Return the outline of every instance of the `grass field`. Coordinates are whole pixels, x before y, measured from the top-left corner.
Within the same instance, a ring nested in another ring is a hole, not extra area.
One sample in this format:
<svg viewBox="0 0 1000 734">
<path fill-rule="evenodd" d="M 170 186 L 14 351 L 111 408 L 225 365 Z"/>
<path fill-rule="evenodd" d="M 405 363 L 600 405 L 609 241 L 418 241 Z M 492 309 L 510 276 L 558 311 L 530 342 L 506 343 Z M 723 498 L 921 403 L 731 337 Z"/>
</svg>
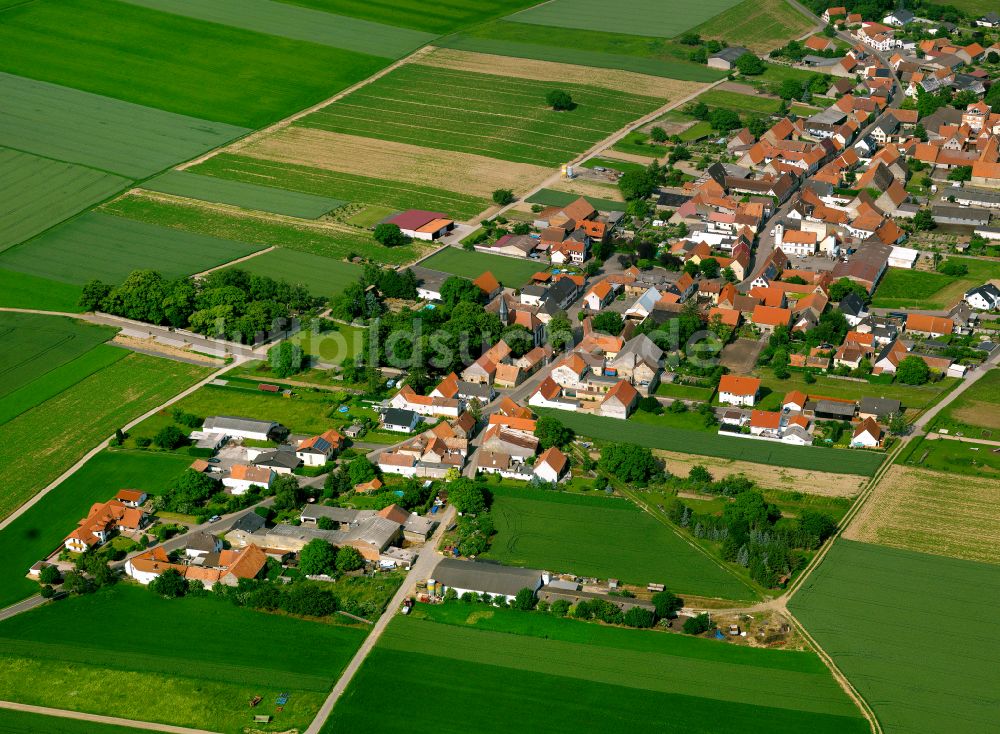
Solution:
<svg viewBox="0 0 1000 734">
<path fill-rule="evenodd" d="M 124 0 L 131 4 L 206 21 L 296 40 L 309 42 L 376 56 L 383 56 L 395 59 L 406 55 L 435 38 L 431 34 L 341 15 L 337 15 L 267 0 L 217 0 L 207 3 L 196 0 Z"/>
<path fill-rule="evenodd" d="M 47 316 L 35 314 L 2 312 L 0 316 L 0 336 L 5 348 L 0 354 L 0 399 L 44 376 L 49 372 L 74 360 L 112 337 L 117 332 L 113 328 L 95 325 L 68 318 Z"/>
<path fill-rule="evenodd" d="M 329 131 L 476 154 L 516 162 L 552 166 L 566 162 L 631 121 L 657 108 L 662 100 L 580 85 L 529 80 L 412 64 L 407 64 L 340 100 L 301 119 L 297 124 Z M 559 113 L 546 106 L 545 95 L 557 86 L 571 94 L 575 109 Z"/>
<path fill-rule="evenodd" d="M 5 191 L 5 203 L 0 215 L 0 251 L 25 240 L 125 188 L 130 182 L 125 178 L 93 169 L 40 157 L 6 148 L 0 147 L 0 190 Z"/>
<path fill-rule="evenodd" d="M 165 600 L 140 587 L 123 585 L 46 606 L 0 623 L 0 694 L 4 699 L 227 732 L 240 732 L 250 721 L 247 703 L 255 694 L 265 698 L 253 713 L 270 713 L 275 719 L 264 730 L 305 729 L 332 684 L 364 638 L 365 630 L 255 612 L 212 597 Z M 291 693 L 283 712 L 276 711 L 274 701 L 281 692 Z M 323 655 L 312 655 L 305 670 L 301 658 L 306 648 L 323 650 Z M 248 631 L 253 629 L 254 645 L 245 645 Z M 140 634 L 124 634 L 129 629 L 144 631 Z"/>
<path fill-rule="evenodd" d="M 1000 263 L 956 257 L 950 259 L 967 266 L 968 272 L 965 276 L 954 277 L 935 272 L 889 268 L 876 290 L 872 303 L 873 307 L 895 308 L 947 309 L 962 298 L 965 291 L 988 280 L 1000 277 Z"/>
<path fill-rule="evenodd" d="M 729 109 L 741 114 L 749 113 L 754 114 L 768 114 L 775 113 L 780 105 L 781 100 L 718 89 L 711 89 L 700 95 L 696 101 L 705 103 L 708 107 Z"/>
<path fill-rule="evenodd" d="M 490 0 L 438 0 L 432 5 L 416 0 L 305 0 L 280 0 L 292 4 L 396 26 L 421 30 L 435 34 L 447 33 L 463 26 L 474 25 L 533 4 L 533 0 L 505 0 L 501 3 Z"/>
<path fill-rule="evenodd" d="M 301 331 L 291 337 L 291 341 L 299 345 L 305 354 L 332 364 L 338 364 L 347 357 L 356 357 L 362 350 L 364 329 L 348 325 L 338 323 L 335 331 L 327 331 L 320 333 L 314 333 L 310 331 Z"/>
<path fill-rule="evenodd" d="M 78 304 L 82 290 L 79 286 L 5 269 L 0 268 L 0 306 L 11 308 L 30 308 L 61 312 L 75 313 L 82 311 Z"/>
<path fill-rule="evenodd" d="M 790 609 L 875 710 L 884 731 L 900 734 L 924 734 L 932 731 L 974 734 L 992 729 L 1000 702 L 994 664 L 1000 653 L 1000 640 L 983 632 L 993 626 L 996 599 L 1000 593 L 1000 576 L 996 566 L 840 540 L 790 601 Z M 935 607 L 947 612 L 940 625 L 926 625 Z"/>
<path fill-rule="evenodd" d="M 328 298 L 340 292 L 345 286 L 359 277 L 361 269 L 359 266 L 330 258 L 292 250 L 276 249 L 232 266 L 248 272 L 304 285 L 315 295 Z"/>
<path fill-rule="evenodd" d="M 602 167 L 616 170 L 621 172 L 636 171 L 642 172 L 646 167 L 641 164 L 629 161 L 625 161 L 612 158 L 600 157 L 592 157 L 578 165 L 583 168 L 589 168 Z"/>
<path fill-rule="evenodd" d="M 196 20 L 110 0 L 64 0 L 60 2 L 35 2 L 8 9 L 0 26 L 0 70 L 169 111 L 254 129 L 315 103 L 386 66 L 387 59 Z"/>
<path fill-rule="evenodd" d="M 931 441 L 928 437 L 917 437 L 911 441 L 898 458 L 898 463 L 923 469 L 929 469 L 956 475 L 984 476 L 993 478 L 1000 477 L 1000 454 L 994 453 L 995 445 L 970 443 L 940 438 Z"/>
<path fill-rule="evenodd" d="M 963 559 L 995 563 L 1000 563 L 1000 525 L 996 520 L 1000 514 L 1000 491 L 996 490 L 996 477 L 980 476 L 964 477 L 960 483 L 945 474 L 896 465 L 880 481 L 845 533 L 848 539 Z"/>
<path fill-rule="evenodd" d="M 467 251 L 454 247 L 449 247 L 420 263 L 421 267 L 437 270 L 473 280 L 486 271 L 491 272 L 504 286 L 516 288 L 526 283 L 534 273 L 545 268 L 543 264 L 530 260 Z"/>
<path fill-rule="evenodd" d="M 0 609 L 37 591 L 38 583 L 25 578 L 26 571 L 33 563 L 45 557 L 58 547 L 64 538 L 95 502 L 104 502 L 121 488 L 137 488 L 152 494 L 163 493 L 191 463 L 191 457 L 179 454 L 116 450 L 98 454 L 0 532 L 0 549 L 5 560 L 0 569 Z"/>
<path fill-rule="evenodd" d="M 66 718 L 5 709 L 0 708 L 0 730 L 8 734 L 35 734 L 40 731 L 49 734 L 142 734 L 145 730 L 129 727 L 103 724 Z"/>
<path fill-rule="evenodd" d="M 272 161 L 225 153 L 221 153 L 192 168 L 194 172 L 225 179 L 255 183 L 361 203 L 380 204 L 399 210 L 414 208 L 425 208 L 450 212 L 457 219 L 469 219 L 485 209 L 491 204 L 486 199 L 437 188 L 415 185 L 387 179 L 374 178 L 307 166 Z"/>
<path fill-rule="evenodd" d="M 547 206 L 564 206 L 579 198 L 577 194 L 549 189 L 541 189 L 524 200 L 528 203 L 535 203 Z M 588 196 L 583 197 L 594 207 L 601 211 L 622 211 L 625 204 L 621 201 Z"/>
<path fill-rule="evenodd" d="M 967 390 L 950 403 L 936 416 L 932 425 L 933 429 L 945 428 L 953 433 L 957 431 L 968 437 L 991 439 L 995 438 L 994 434 L 1000 430 L 1000 369 L 992 369 Z"/>
<path fill-rule="evenodd" d="M 433 726 L 419 729 L 447 734 L 474 731 L 490 734 L 509 730 L 509 722 L 495 714 L 502 710 L 508 718 L 530 719 L 535 730 L 559 733 L 580 732 L 580 702 L 587 702 L 587 731 L 634 732 L 636 711 L 642 711 L 642 727 L 655 731 L 672 731 L 759 734 L 766 732 L 864 732 L 867 728 L 816 657 L 807 653 L 744 650 L 708 641 L 642 631 L 607 629 L 571 620 L 538 620 L 542 615 L 522 614 L 523 622 L 503 610 L 475 612 L 475 627 L 401 617 L 394 620 L 340 701 L 322 732 L 348 731 L 363 725 L 389 731 L 408 727 L 406 710 L 428 700 L 462 716 L 436 716 Z M 398 706 L 377 706 L 375 697 L 393 672 L 421 670 L 397 696 Z M 456 604 L 458 612 L 476 609 Z M 515 634 L 488 628 L 494 624 Z"/>
<path fill-rule="evenodd" d="M 143 183 L 144 189 L 210 202 L 234 205 L 245 209 L 263 211 L 298 218 L 315 219 L 347 203 L 343 200 L 244 182 L 223 179 L 174 170 Z"/>
<path fill-rule="evenodd" d="M 720 436 L 714 433 L 661 426 L 643 430 L 634 430 L 640 423 L 633 421 L 623 423 L 616 419 L 540 408 L 539 413 L 552 415 L 581 435 L 604 441 L 625 441 L 648 447 L 742 460 L 758 463 L 804 469 L 811 469 L 869 476 L 879 467 L 884 457 L 876 453 L 816 447 L 799 447 L 732 437 Z"/>
<path fill-rule="evenodd" d="M 659 0 L 624 0 L 617 5 L 615 13 L 608 13 L 606 4 L 599 0 L 554 0 L 509 16 L 508 20 L 539 25 L 637 35 L 649 35 L 671 38 L 713 17 L 731 7 L 737 0 L 709 0 L 695 4 L 688 3 L 675 5 L 667 11 Z"/>
<path fill-rule="evenodd" d="M 133 178 L 149 175 L 242 135 L 247 129 L 172 113 L 31 79 L 0 73 L 0 92 L 7 114 L 0 118 L 0 140 L 13 148 Z"/>
<path fill-rule="evenodd" d="M 711 559 L 690 545 L 675 532 L 628 501 L 622 499 L 532 490 L 490 488 L 494 495 L 493 516 L 498 530 L 490 550 L 484 557 L 509 565 L 542 568 L 557 572 L 604 578 L 618 578 L 627 583 L 643 586 L 649 583 L 662 583 L 676 593 L 730 599 L 752 599 L 756 596 L 750 588 Z M 613 542 L 594 543 L 599 535 L 615 538 Z"/>
<path fill-rule="evenodd" d="M 262 249 L 263 245 L 254 245 L 112 216 L 99 212 L 91 212 L 47 232 L 34 240 L 0 253 L 0 267 L 71 284 L 82 285 L 94 277 L 110 283 L 119 283 L 134 269 L 150 269 L 158 271 L 168 278 L 182 277 L 220 265 Z"/>
<path fill-rule="evenodd" d="M 88 451 L 131 419 L 154 407 L 207 374 L 206 368 L 139 354 L 130 355 L 81 380 L 62 392 L 0 426 L 0 460 L 9 472 L 0 501 L 0 517 L 5 517 L 62 473 Z"/>
<path fill-rule="evenodd" d="M 793 8 L 784 0 L 743 0 L 691 30 L 705 38 L 725 39 L 729 45 L 740 45 L 759 52 L 768 51 L 804 34 L 813 26 L 811 21 Z"/>
</svg>

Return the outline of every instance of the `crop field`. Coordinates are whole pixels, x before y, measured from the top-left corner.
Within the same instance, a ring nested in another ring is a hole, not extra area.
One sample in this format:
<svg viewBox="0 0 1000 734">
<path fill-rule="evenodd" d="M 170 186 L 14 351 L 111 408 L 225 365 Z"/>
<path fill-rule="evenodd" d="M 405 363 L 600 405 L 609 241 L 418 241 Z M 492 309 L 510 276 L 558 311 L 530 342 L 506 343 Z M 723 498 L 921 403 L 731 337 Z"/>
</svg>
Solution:
<svg viewBox="0 0 1000 734">
<path fill-rule="evenodd" d="M 57 477 L 88 451 L 123 425 L 177 393 L 208 373 L 206 368 L 139 354 L 131 354 L 80 381 L 53 397 L 0 426 L 0 459 L 9 472 L 0 500 L 0 518 L 5 517 Z"/>
<path fill-rule="evenodd" d="M 674 531 L 627 500 L 622 499 L 551 492 L 532 489 L 516 490 L 490 488 L 494 495 L 493 516 L 498 530 L 490 549 L 484 557 L 509 565 L 540 568 L 601 578 L 619 578 L 630 584 L 662 583 L 677 593 L 728 599 L 750 599 L 756 596 L 751 589 L 706 555 L 690 545 Z M 614 541 L 596 544 L 593 539 L 603 534 Z"/>
<path fill-rule="evenodd" d="M 973 385 L 945 407 L 936 417 L 933 424 L 934 429 L 943 428 L 949 429 L 953 432 L 958 431 L 968 437 L 991 439 L 995 438 L 994 432 L 1000 432 L 1000 369 L 993 368 Z"/>
<path fill-rule="evenodd" d="M 263 211 L 298 218 L 315 219 L 343 205 L 346 201 L 245 182 L 228 180 L 174 170 L 142 184 L 145 189 L 208 202 L 232 205 L 251 210 Z"/>
<path fill-rule="evenodd" d="M 97 212 L 91 212 L 47 232 L 32 241 L 0 253 L 0 267 L 67 283 L 81 285 L 94 277 L 110 283 L 119 283 L 134 269 L 150 269 L 158 271 L 168 278 L 182 277 L 220 265 L 259 250 L 260 246 L 183 231 Z"/>
<path fill-rule="evenodd" d="M 717 89 L 711 89 L 700 95 L 696 101 L 705 103 L 708 107 L 729 109 L 741 114 L 769 114 L 777 112 L 780 105 L 781 100 L 768 97 L 764 97 Z"/>
<path fill-rule="evenodd" d="M 521 614 L 482 610 L 472 614 L 486 622 L 521 628 L 513 634 L 490 629 L 401 617 L 394 619 L 340 701 L 322 732 L 347 731 L 374 723 L 378 730 L 400 730 L 413 720 L 406 712 L 429 700 L 462 716 L 437 716 L 432 729 L 447 734 L 474 731 L 490 734 L 509 731 L 509 719 L 530 720 L 535 729 L 560 734 L 580 731 L 580 702 L 588 702 L 586 729 L 609 732 L 634 732 L 636 711 L 641 711 L 643 727 L 649 730 L 757 734 L 768 732 L 865 732 L 868 728 L 814 654 L 746 649 L 652 632 L 606 628 L 570 620 L 539 620 L 545 632 L 524 631 L 541 615 Z M 378 706 L 377 697 L 394 671 L 419 669 L 422 673 L 395 694 L 398 706 Z"/>
<path fill-rule="evenodd" d="M 601 0 L 553 0 L 507 17 L 510 21 L 547 26 L 638 35 L 649 35 L 671 38 L 717 15 L 735 4 L 739 0 L 708 0 L 697 3 L 674 3 L 668 8 L 659 0 L 623 0 L 617 4 L 614 13 L 609 13 L 607 5 Z"/>
<path fill-rule="evenodd" d="M 538 191 L 525 199 L 527 203 L 535 203 L 547 206 L 565 206 L 580 197 L 575 194 L 546 188 Z M 623 201 L 589 196 L 585 196 L 585 198 L 592 206 L 600 211 L 622 211 Z"/>
<path fill-rule="evenodd" d="M 130 195 L 103 207 L 102 212 L 115 215 L 128 225 L 135 224 L 163 230 L 184 238 L 216 240 L 249 248 L 244 254 L 273 246 L 339 259 L 360 255 L 386 263 L 399 263 L 414 259 L 421 246 L 412 244 L 389 249 L 377 244 L 369 233 L 358 228 L 334 222 L 314 222 L 276 219 L 272 216 L 216 206 L 175 198 L 158 198 L 154 195 Z M 225 263 L 242 255 L 236 254 L 205 265 L 206 268 Z M 231 242 L 230 237 L 239 237 L 241 242 Z"/>
<path fill-rule="evenodd" d="M 0 399 L 44 376 L 50 371 L 66 364 L 113 337 L 116 332 L 113 328 L 95 325 L 68 318 L 25 313 L 2 312 L 0 316 L 0 336 L 5 348 L 0 354 Z"/>
<path fill-rule="evenodd" d="M 197 0 L 124 0 L 131 4 L 210 22 L 262 33 L 378 56 L 398 58 L 433 40 L 434 35 L 399 27 L 300 7 L 270 0 L 218 0 L 208 3 Z"/>
<path fill-rule="evenodd" d="M 651 448 L 741 460 L 800 469 L 808 469 L 871 476 L 880 465 L 885 457 L 877 453 L 817 447 L 800 447 L 733 437 L 720 436 L 714 433 L 661 426 L 644 430 L 633 430 L 634 426 L 642 425 L 631 421 L 624 424 L 616 419 L 540 408 L 539 413 L 552 415 L 581 435 L 604 441 L 626 441 Z"/>
<path fill-rule="evenodd" d="M 995 600 L 1000 597 L 1000 575 L 996 566 L 838 539 L 821 564 L 788 603 L 791 610 L 875 710 L 884 731 L 905 734 L 948 731 L 957 734 L 976 734 L 993 729 L 1000 699 L 996 681 L 996 661 L 1000 655 L 1000 639 L 987 633 L 995 621 Z M 929 615 L 939 610 L 948 614 L 939 620 L 955 622 L 928 626 Z"/>
<path fill-rule="evenodd" d="M 1000 263 L 967 258 L 956 257 L 948 259 L 964 265 L 969 269 L 966 275 L 954 277 L 934 272 L 889 268 L 875 292 L 872 305 L 876 307 L 895 308 L 946 309 L 963 297 L 965 291 L 986 281 L 1000 277 Z"/>
<path fill-rule="evenodd" d="M 0 623 L 0 696 L 28 703 L 228 732 L 240 732 L 248 722 L 247 703 L 255 694 L 264 698 L 255 713 L 269 713 L 275 718 L 268 730 L 306 727 L 334 681 L 363 640 L 366 630 L 255 612 L 212 597 L 165 600 L 143 588 L 123 585 L 49 605 Z M 302 652 L 307 647 L 324 651 L 310 657 L 307 673 L 303 671 Z M 278 713 L 273 702 L 282 691 L 291 694 L 284 710 Z M 253 630 L 254 644 L 234 657 L 233 650 L 246 647 L 247 630 Z M 142 634 L 123 634 L 123 630 L 143 630 Z"/>
<path fill-rule="evenodd" d="M 253 129 L 314 104 L 387 65 L 388 59 L 182 17 L 111 0 L 42 0 L 7 9 L 0 30 L 0 70 L 160 109 Z"/>
<path fill-rule="evenodd" d="M 0 708 L 0 730 L 8 734 L 34 734 L 39 731 L 48 734 L 144 734 L 145 730 L 123 726 L 111 725 L 79 720 Z"/>
<path fill-rule="evenodd" d="M 280 0 L 288 3 L 401 27 L 421 30 L 435 34 L 447 33 L 460 27 L 479 23 L 533 4 L 534 0 L 505 0 L 501 3 L 490 0 L 438 0 L 432 4 L 417 0 Z"/>
<path fill-rule="evenodd" d="M 786 0 L 744 0 L 735 4 L 709 20 L 689 30 L 705 38 L 725 40 L 731 45 L 740 45 L 758 52 L 768 51 L 804 34 L 814 25 L 805 15 L 792 8 Z"/>
<path fill-rule="evenodd" d="M 491 272 L 504 286 L 516 288 L 526 283 L 535 272 L 544 269 L 544 265 L 536 261 L 475 252 L 470 252 L 454 247 L 448 247 L 419 264 L 423 267 L 448 273 L 473 280 L 486 271 Z"/>
<path fill-rule="evenodd" d="M 414 208 L 427 208 L 449 212 L 457 219 L 469 219 L 490 206 L 488 199 L 427 186 L 348 173 L 318 167 L 221 153 L 190 169 L 194 172 L 224 179 L 249 182 L 356 202 L 383 205 L 399 210 Z"/>
<path fill-rule="evenodd" d="M 79 286 L 30 275 L 0 268 L 0 306 L 11 308 L 30 308 L 69 313 L 83 311 L 78 305 L 82 290 Z"/>
<path fill-rule="evenodd" d="M 329 298 L 338 293 L 348 284 L 359 277 L 362 268 L 354 264 L 304 252 L 278 248 L 232 266 L 248 272 L 272 277 L 281 280 L 304 285 L 315 295 Z"/>
<path fill-rule="evenodd" d="M 324 130 L 469 153 L 518 162 L 552 166 L 566 162 L 631 121 L 658 108 L 662 100 L 580 85 L 537 81 L 407 64 L 344 98 L 301 119 L 297 124 Z M 557 87 L 571 94 L 575 109 L 557 113 L 545 104 L 546 93 Z"/>
<path fill-rule="evenodd" d="M 172 113 L 70 88 L 0 72 L 0 95 L 4 100 L 5 115 L 0 118 L 0 140 L 14 148 L 132 178 L 147 176 L 233 139 L 250 131 L 244 128 Z"/>
<path fill-rule="evenodd" d="M 5 192 L 4 206 L 0 213 L 0 251 L 25 240 L 125 188 L 130 183 L 127 179 L 101 171 L 40 157 L 6 148 L 0 147 L 0 189 Z"/>
<path fill-rule="evenodd" d="M 55 550 L 95 502 L 108 500 L 120 488 L 137 488 L 152 494 L 163 493 L 191 463 L 191 456 L 159 452 L 127 451 L 118 449 L 100 452 L 0 532 L 0 547 L 5 561 L 0 567 L 0 609 L 37 592 L 38 584 L 25 578 L 26 569 Z"/>
<path fill-rule="evenodd" d="M 1000 511 L 1000 493 L 995 478 L 984 476 L 970 476 L 957 483 L 954 478 L 937 472 L 896 465 L 884 476 L 845 532 L 845 538 L 927 553 L 1000 564 L 1000 526 L 997 521 Z"/>
</svg>

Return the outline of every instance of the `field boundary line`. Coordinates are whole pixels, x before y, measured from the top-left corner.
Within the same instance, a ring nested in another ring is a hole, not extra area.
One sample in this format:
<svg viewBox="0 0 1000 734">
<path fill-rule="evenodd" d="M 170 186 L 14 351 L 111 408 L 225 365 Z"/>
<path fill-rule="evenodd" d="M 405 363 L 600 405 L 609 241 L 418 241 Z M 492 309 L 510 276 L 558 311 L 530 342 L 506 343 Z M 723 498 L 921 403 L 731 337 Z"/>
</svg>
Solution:
<svg viewBox="0 0 1000 734">
<path fill-rule="evenodd" d="M 237 259 L 221 265 L 216 266 L 204 271 L 192 275 L 191 278 L 200 278 L 215 271 L 228 268 L 232 266 L 255 258 L 259 256 L 280 249 L 273 245 L 266 248 Z"/>
<path fill-rule="evenodd" d="M 24 704 L 4 700 L 0 700 L 0 708 L 24 712 L 104 724 L 129 727 L 147 730 L 167 732 L 173 734 L 216 734 L 207 730 L 151 722 L 141 721 L 89 713 Z"/>
</svg>

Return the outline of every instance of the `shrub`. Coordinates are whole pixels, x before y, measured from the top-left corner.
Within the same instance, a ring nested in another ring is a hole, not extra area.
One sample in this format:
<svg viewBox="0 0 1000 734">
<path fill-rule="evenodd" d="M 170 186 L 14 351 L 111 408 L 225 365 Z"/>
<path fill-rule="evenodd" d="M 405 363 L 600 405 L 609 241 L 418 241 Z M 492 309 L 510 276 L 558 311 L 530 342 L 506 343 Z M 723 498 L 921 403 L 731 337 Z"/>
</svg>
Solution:
<svg viewBox="0 0 1000 734">
<path fill-rule="evenodd" d="M 58 568 L 52 564 L 41 569 L 39 576 L 39 581 L 43 584 L 49 585 L 58 584 L 61 580 L 61 575 Z"/>
<path fill-rule="evenodd" d="M 559 111 L 563 111 L 572 109 L 574 105 L 570 94 L 562 90 L 555 89 L 548 92 L 546 96 L 546 102 L 554 110 Z"/>
<path fill-rule="evenodd" d="M 183 432 L 176 425 L 168 425 L 159 430 L 153 438 L 153 443 L 159 447 L 168 450 L 172 450 L 177 448 L 186 443 L 187 439 Z"/>
<path fill-rule="evenodd" d="M 687 619 L 683 625 L 683 630 L 685 634 L 696 635 L 701 634 L 714 628 L 715 625 L 711 622 L 709 615 L 706 612 L 701 614 Z"/>
<path fill-rule="evenodd" d="M 383 246 L 390 247 L 398 246 L 406 244 L 409 240 L 407 236 L 403 234 L 398 225 L 391 223 L 381 223 L 376 226 L 373 233 L 374 239 Z"/>
<path fill-rule="evenodd" d="M 532 589 L 525 587 L 518 591 L 511 605 L 512 608 L 524 611 L 529 611 L 535 608 L 538 601 Z"/>
<path fill-rule="evenodd" d="M 560 617 L 565 617 L 570 609 L 570 604 L 567 600 L 559 599 L 552 603 L 549 610 L 553 615 Z"/>
<path fill-rule="evenodd" d="M 653 612 L 639 606 L 635 606 L 626 611 L 623 618 L 624 624 L 630 627 L 643 628 L 648 628 L 653 626 L 655 622 L 655 618 Z"/>
<path fill-rule="evenodd" d="M 492 192 L 492 199 L 495 204 L 503 206 L 515 202 L 515 197 L 511 189 L 497 189 Z"/>
</svg>

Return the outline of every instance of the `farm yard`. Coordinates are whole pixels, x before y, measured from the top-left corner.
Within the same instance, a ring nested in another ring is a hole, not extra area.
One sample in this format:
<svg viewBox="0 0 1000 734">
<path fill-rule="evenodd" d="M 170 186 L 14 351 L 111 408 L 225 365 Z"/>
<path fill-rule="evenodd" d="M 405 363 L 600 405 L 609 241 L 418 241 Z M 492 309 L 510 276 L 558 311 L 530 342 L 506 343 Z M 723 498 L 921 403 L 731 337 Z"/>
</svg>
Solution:
<svg viewBox="0 0 1000 734">
<path fill-rule="evenodd" d="M 728 599 L 751 599 L 756 596 L 750 588 L 667 526 L 641 510 L 628 500 L 526 489 L 491 488 L 494 498 L 492 513 L 498 531 L 485 558 L 509 565 L 541 568 L 600 578 L 616 577 L 627 583 L 643 586 L 649 583 L 662 583 L 677 593 Z M 595 543 L 595 538 L 603 534 L 616 539 L 612 545 Z"/>
<path fill-rule="evenodd" d="M 469 626 L 402 617 L 393 620 L 336 707 L 323 732 L 345 731 L 365 725 L 388 731 L 404 727 L 409 710 L 431 700 L 446 710 L 463 712 L 461 716 L 439 716 L 434 730 L 449 733 L 508 731 L 507 718 L 530 719 L 538 729 L 556 733 L 580 731 L 580 701 L 587 701 L 587 728 L 610 732 L 634 731 L 636 711 L 642 711 L 643 725 L 654 730 L 712 731 L 716 734 L 781 732 L 865 732 L 869 728 L 813 653 L 736 648 L 715 642 L 646 631 L 625 630 L 507 610 L 478 610 L 458 604 L 457 609 L 469 612 Z M 378 694 L 399 671 L 422 671 L 397 692 L 397 706 L 378 705 Z M 490 629 L 494 620 L 514 634 Z M 541 631 L 531 630 L 537 616 Z M 444 608 L 427 610 L 433 617 Z"/>
<path fill-rule="evenodd" d="M 838 539 L 823 562 L 788 603 L 791 610 L 873 708 L 884 730 L 902 734 L 923 734 L 930 731 L 948 731 L 957 734 L 977 734 L 992 729 L 1000 699 L 995 682 L 995 662 L 1000 654 L 1000 643 L 994 635 L 982 633 L 994 624 L 995 601 L 1000 593 L 1000 576 L 996 566 Z M 938 606 L 946 612 L 940 624 L 928 625 L 929 613 Z"/>
<path fill-rule="evenodd" d="M 366 630 L 256 612 L 213 597 L 165 600 L 140 587 L 118 586 L 32 611 L 0 623 L 0 696 L 28 703 L 233 733 L 242 731 L 248 721 L 247 701 L 259 694 L 264 700 L 256 711 L 275 717 L 265 730 L 305 729 L 334 681 L 364 638 Z M 304 649 L 322 649 L 323 655 L 310 655 L 308 673 L 302 670 L 302 655 Z M 274 701 L 283 691 L 291 694 L 282 712 L 276 710 Z M 248 629 L 253 629 L 254 645 L 245 644 Z"/>
<path fill-rule="evenodd" d="M 1000 511 L 1000 497 L 995 478 L 984 476 L 969 476 L 958 482 L 941 473 L 896 465 L 884 476 L 845 532 L 844 538 L 962 559 L 996 563 L 1000 563 L 1000 546 L 996 519 Z"/>
<path fill-rule="evenodd" d="M 712 432 L 657 425 L 652 428 L 631 431 L 626 429 L 628 441 L 654 449 L 679 450 L 686 453 L 727 458 L 785 467 L 870 476 L 881 465 L 884 455 L 871 452 L 806 446 L 800 447 L 733 437 L 720 436 Z M 601 441 L 619 441 L 624 439 L 622 423 L 616 419 L 549 409 L 539 409 L 539 413 L 554 416 L 581 435 Z M 625 425 L 641 426 L 633 419 Z"/>
<path fill-rule="evenodd" d="M 481 155 L 516 162 L 553 166 L 566 162 L 631 121 L 658 108 L 662 100 L 580 85 L 528 80 L 425 66 L 412 62 L 296 122 L 299 126 Z M 545 95 L 556 87 L 571 94 L 575 109 L 557 113 L 546 105 Z"/>
<path fill-rule="evenodd" d="M 545 269 L 543 264 L 529 259 L 521 259 L 483 253 L 470 252 L 454 247 L 447 247 L 421 262 L 419 266 L 448 273 L 469 279 L 474 279 L 488 270 L 506 287 L 516 288 L 526 283 L 535 272 Z"/>
<path fill-rule="evenodd" d="M 345 286 L 359 277 L 361 270 L 359 266 L 346 262 L 304 252 L 278 248 L 239 263 L 231 267 L 252 273 L 306 286 L 315 295 L 329 298 L 343 290 Z"/>
<path fill-rule="evenodd" d="M 694 4 L 677 4 L 667 10 L 659 0 L 620 0 L 613 13 L 609 13 L 607 5 L 601 0 L 554 0 L 508 16 L 507 20 L 516 22 L 576 29 L 638 35 L 653 35 L 670 39 L 731 7 L 738 0 L 708 0 Z"/>
</svg>

